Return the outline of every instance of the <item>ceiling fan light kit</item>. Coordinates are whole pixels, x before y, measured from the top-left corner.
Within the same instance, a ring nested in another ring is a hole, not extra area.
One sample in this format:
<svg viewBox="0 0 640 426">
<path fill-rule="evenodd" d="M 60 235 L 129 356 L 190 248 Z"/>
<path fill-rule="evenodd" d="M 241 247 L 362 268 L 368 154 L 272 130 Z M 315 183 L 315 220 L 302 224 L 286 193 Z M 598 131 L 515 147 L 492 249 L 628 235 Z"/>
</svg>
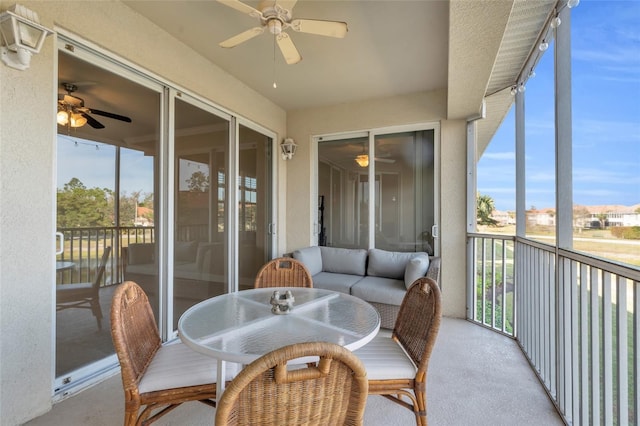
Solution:
<svg viewBox="0 0 640 426">
<path fill-rule="evenodd" d="M 219 45 L 224 48 L 232 48 L 261 34 L 268 28 L 269 33 L 274 35 L 279 48 L 287 64 L 294 64 L 300 62 L 302 58 L 290 37 L 285 31 L 290 28 L 294 31 L 337 38 L 344 38 L 348 30 L 346 22 L 303 19 L 292 20 L 292 10 L 298 0 L 290 0 L 262 1 L 259 5 L 259 10 L 237 0 L 217 0 L 222 4 L 260 20 L 261 26 L 252 28 L 223 41 Z"/>
<path fill-rule="evenodd" d="M 117 114 L 86 107 L 83 99 L 71 94 L 77 90 L 77 85 L 70 83 L 61 83 L 62 87 L 67 91 L 67 94 L 58 94 L 58 112 L 56 118 L 59 125 L 75 128 L 81 127 L 88 123 L 93 129 L 101 129 L 105 127 L 103 124 L 88 114 L 93 114 L 125 122 L 132 123 L 131 118 Z"/>
<path fill-rule="evenodd" d="M 367 154 L 361 154 L 357 156 L 356 155 L 355 161 L 359 166 L 364 168 L 368 166 L 369 164 L 369 158 Z"/>
</svg>

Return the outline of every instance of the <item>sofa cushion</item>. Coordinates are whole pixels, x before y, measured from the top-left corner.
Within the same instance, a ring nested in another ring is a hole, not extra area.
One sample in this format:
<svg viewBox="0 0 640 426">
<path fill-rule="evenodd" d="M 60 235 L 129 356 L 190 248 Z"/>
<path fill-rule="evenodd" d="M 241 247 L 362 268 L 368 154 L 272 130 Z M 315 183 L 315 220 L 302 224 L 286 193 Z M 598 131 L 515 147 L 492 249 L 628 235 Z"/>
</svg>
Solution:
<svg viewBox="0 0 640 426">
<path fill-rule="evenodd" d="M 406 288 L 403 280 L 399 280 L 388 278 L 367 276 L 355 283 L 351 288 L 351 294 L 368 302 L 372 302 L 400 306 L 406 293 Z"/>
<path fill-rule="evenodd" d="M 424 277 L 428 269 L 429 263 L 429 257 L 426 255 L 420 255 L 411 259 L 407 264 L 405 269 L 404 278 L 404 282 L 407 290 L 413 283 L 413 282 L 419 278 Z"/>
<path fill-rule="evenodd" d="M 174 244 L 174 255 L 175 261 L 195 262 L 196 258 L 198 243 L 197 241 L 176 241 Z"/>
<path fill-rule="evenodd" d="M 424 252 L 395 252 L 378 249 L 371 249 L 369 252 L 369 258 L 367 271 L 367 275 L 372 276 L 391 278 L 400 280 L 404 280 L 405 271 L 407 263 L 413 258 L 420 255 L 429 256 Z"/>
<path fill-rule="evenodd" d="M 321 272 L 323 267 L 322 258 L 320 250 L 320 247 L 314 246 L 295 250 L 292 254 L 293 258 L 303 263 L 306 267 L 311 275 L 313 276 Z"/>
<path fill-rule="evenodd" d="M 347 294 L 351 294 L 351 287 L 360 280 L 362 279 L 362 276 L 349 274 L 343 274 L 327 272 L 320 272 L 312 277 L 314 288 L 318 288 L 341 292 Z"/>
<path fill-rule="evenodd" d="M 332 247 L 321 246 L 320 249 L 322 256 L 322 270 L 325 272 L 330 272 L 344 274 L 350 274 L 364 276 L 366 269 L 367 251 L 363 249 L 351 249 Z"/>
<path fill-rule="evenodd" d="M 155 251 L 155 243 L 133 243 L 128 245 L 128 256 L 127 263 L 128 265 L 143 264 L 150 264 L 154 263 Z"/>
</svg>

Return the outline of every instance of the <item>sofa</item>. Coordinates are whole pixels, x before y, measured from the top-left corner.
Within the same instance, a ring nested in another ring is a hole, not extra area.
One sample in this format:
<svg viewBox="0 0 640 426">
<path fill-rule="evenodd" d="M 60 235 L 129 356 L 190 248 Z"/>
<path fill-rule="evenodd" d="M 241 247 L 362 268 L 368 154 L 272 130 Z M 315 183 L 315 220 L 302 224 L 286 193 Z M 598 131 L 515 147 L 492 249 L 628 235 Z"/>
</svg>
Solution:
<svg viewBox="0 0 640 426">
<path fill-rule="evenodd" d="M 195 300 L 201 300 L 223 292 L 222 287 L 224 280 L 224 265 L 223 244 L 193 241 L 179 241 L 174 243 L 174 297 Z M 158 265 L 156 261 L 156 243 L 132 243 L 122 248 L 124 279 L 137 282 L 150 297 L 155 295 L 157 288 Z"/>
<path fill-rule="evenodd" d="M 402 301 L 407 290 L 416 279 L 426 276 L 439 283 L 440 257 L 430 256 L 425 252 L 397 252 L 378 249 L 354 249 L 320 246 L 313 246 L 292 251 L 291 256 L 305 265 L 312 276 L 314 287 L 347 293 L 367 301 L 377 309 L 381 317 L 381 327 L 393 329 Z"/>
</svg>

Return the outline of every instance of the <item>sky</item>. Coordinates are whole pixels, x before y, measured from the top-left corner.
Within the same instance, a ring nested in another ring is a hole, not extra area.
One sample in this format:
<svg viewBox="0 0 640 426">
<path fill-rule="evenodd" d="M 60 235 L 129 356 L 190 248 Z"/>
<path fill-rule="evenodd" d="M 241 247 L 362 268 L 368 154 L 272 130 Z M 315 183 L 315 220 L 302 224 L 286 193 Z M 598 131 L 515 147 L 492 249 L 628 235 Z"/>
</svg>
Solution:
<svg viewBox="0 0 640 426">
<path fill-rule="evenodd" d="M 583 0 L 571 13 L 572 39 L 572 70 L 573 192 L 574 204 L 587 205 L 640 205 L 640 1 L 619 1 Z M 553 75 L 553 42 L 536 67 L 534 76 L 527 81 L 525 95 L 525 141 L 526 208 L 551 208 L 555 207 L 555 187 Z M 492 197 L 498 210 L 515 211 L 515 131 L 513 107 L 480 160 L 478 166 L 478 192 Z"/>
</svg>

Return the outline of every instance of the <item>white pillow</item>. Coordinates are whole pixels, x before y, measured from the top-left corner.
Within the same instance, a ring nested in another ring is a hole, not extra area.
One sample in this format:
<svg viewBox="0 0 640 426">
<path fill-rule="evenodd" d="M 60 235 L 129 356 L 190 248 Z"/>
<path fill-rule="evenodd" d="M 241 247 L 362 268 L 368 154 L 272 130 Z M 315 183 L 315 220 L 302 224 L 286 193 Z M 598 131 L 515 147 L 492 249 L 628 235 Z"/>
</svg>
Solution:
<svg viewBox="0 0 640 426">
<path fill-rule="evenodd" d="M 408 290 L 413 283 L 413 282 L 419 278 L 424 277 L 427 271 L 429 264 L 429 260 L 428 256 L 424 255 L 420 255 L 411 259 L 406 265 L 404 277 L 405 286 Z"/>
</svg>

